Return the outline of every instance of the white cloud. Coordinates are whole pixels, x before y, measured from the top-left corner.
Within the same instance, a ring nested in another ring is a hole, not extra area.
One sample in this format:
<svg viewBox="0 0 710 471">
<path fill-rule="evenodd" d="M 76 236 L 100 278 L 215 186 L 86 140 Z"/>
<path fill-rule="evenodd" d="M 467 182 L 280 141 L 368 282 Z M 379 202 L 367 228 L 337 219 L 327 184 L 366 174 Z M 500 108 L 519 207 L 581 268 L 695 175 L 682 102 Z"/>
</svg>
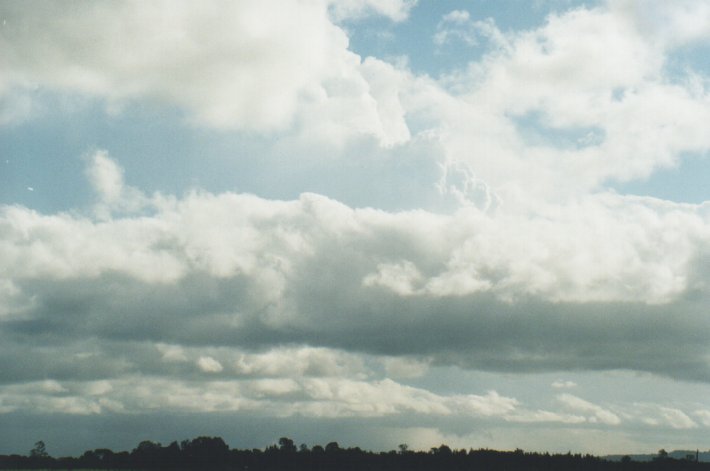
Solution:
<svg viewBox="0 0 710 471">
<path fill-rule="evenodd" d="M 240 353 L 234 364 L 235 369 L 239 374 L 258 376 L 290 376 L 301 377 L 305 376 L 324 377 L 347 377 L 362 378 L 367 370 L 359 356 L 325 348 L 300 347 L 298 348 L 276 348 L 263 353 Z"/>
<path fill-rule="evenodd" d="M 411 9 L 416 5 L 418 0 L 332 0 L 328 1 L 331 12 L 337 21 L 341 21 L 345 19 L 357 19 L 367 15 L 373 13 L 385 16 L 394 21 L 400 22 L 407 18 Z"/>
<path fill-rule="evenodd" d="M 432 165 L 410 177 L 416 194 L 421 188 L 440 198 L 431 207 L 445 207 L 443 215 L 422 209 L 396 212 L 362 207 L 359 210 L 329 197 L 305 192 L 299 198 L 282 201 L 234 192 L 194 190 L 179 196 L 147 194 L 128 184 L 130 177 L 104 149 L 89 154 L 86 174 L 97 195 L 92 214 L 75 211 L 47 215 L 19 205 L 0 206 L 0 412 L 40 411 L 41 413 L 259 412 L 269 417 L 373 418 L 401 424 L 414 417 L 455 429 L 460 419 L 502 433 L 533 426 L 581 434 L 636 427 L 642 422 L 680 431 L 710 424 L 710 412 L 684 406 L 600 404 L 570 394 L 549 395 L 549 377 L 532 406 L 515 397 L 507 388 L 469 395 L 467 386 L 437 382 L 438 368 L 470 368 L 505 373 L 572 370 L 629 370 L 707 382 L 707 254 L 710 253 L 710 205 L 684 205 L 603 190 L 611 181 L 648 177 L 654 170 L 673 166 L 685 155 L 709 151 L 710 95 L 703 74 L 671 75 L 668 68 L 674 49 L 707 38 L 708 7 L 703 2 L 613 2 L 551 15 L 544 25 L 524 32 L 501 32 L 493 19 L 477 20 L 465 10 L 449 12 L 434 38 L 441 48 L 458 41 L 485 49 L 482 59 L 434 79 L 409 71 L 405 58 L 390 63 L 350 52 L 344 26 L 372 14 L 403 22 L 415 2 L 356 0 L 174 3 L 167 12 L 156 3 L 4 3 L 0 10 L 9 23 L 0 39 L 0 126 L 29 120 L 49 93 L 97 97 L 117 113 L 124 105 L 148 100 L 179 107 L 192 122 L 223 129 L 268 133 L 269 151 L 339 166 L 338 157 L 405 175 L 398 166 L 412 154 Z M 446 431 L 422 428 L 418 440 L 465 440 Z M 577 385 L 562 379 L 550 383 L 560 393 Z M 31 338 L 52 348 L 32 349 Z M 385 185 L 375 176 L 367 188 Z"/>
<path fill-rule="evenodd" d="M 654 43 L 662 47 L 677 47 L 691 42 L 710 38 L 710 7 L 704 0 L 681 0 L 673 2 L 634 1 L 630 0 L 617 0 L 608 2 L 610 7 L 621 15 L 629 18 L 644 35 L 653 39 Z"/>
<path fill-rule="evenodd" d="M 710 426 L 710 410 L 705 409 L 695 410 L 694 415 L 699 418 L 701 423 L 705 426 Z"/>
<path fill-rule="evenodd" d="M 675 429 L 688 429 L 697 427 L 697 425 L 689 416 L 679 409 L 667 407 L 662 407 L 658 410 L 661 416 L 669 426 Z"/>
<path fill-rule="evenodd" d="M 137 100 L 149 100 L 178 105 L 188 111 L 195 122 L 220 128 L 265 131 L 283 130 L 295 125 L 308 126 L 308 110 L 315 104 L 328 115 L 328 119 L 341 134 L 352 125 L 354 133 L 373 134 L 388 146 L 409 136 L 396 102 L 381 78 L 373 77 L 372 88 L 366 77 L 373 65 L 362 65 L 359 56 L 349 51 L 346 33 L 328 19 L 329 6 L 340 19 L 371 12 L 388 16 L 397 21 L 403 20 L 415 2 L 398 0 L 379 2 L 355 0 L 344 2 L 252 0 L 229 2 L 215 0 L 201 3 L 173 2 L 167 11 L 160 2 L 73 4 L 69 7 L 43 2 L 4 5 L 0 12 L 7 21 L 0 46 L 1 65 L 4 72 L 0 85 L 0 99 L 13 103 L 12 110 L 0 116 L 2 122 L 24 118 L 30 110 L 28 89 L 43 88 L 53 91 L 86 94 L 105 99 L 111 108 Z"/>
<path fill-rule="evenodd" d="M 14 316 L 20 316 L 29 309 L 31 309 L 33 303 L 31 298 L 29 298 L 23 294 L 21 289 L 16 286 L 10 279 L 0 279 L 0 318 Z"/>
<path fill-rule="evenodd" d="M 37 390 L 47 393 L 62 393 L 67 391 L 58 381 L 52 380 L 46 380 L 36 385 L 38 386 Z"/>
<path fill-rule="evenodd" d="M 222 371 L 223 367 L 220 362 L 209 356 L 203 356 L 198 359 L 197 362 L 198 367 L 204 372 L 211 373 L 217 373 Z"/>
<path fill-rule="evenodd" d="M 89 162 L 85 173 L 98 197 L 98 201 L 94 208 L 95 213 L 99 218 L 107 219 L 115 212 L 137 212 L 144 208 L 149 200 L 138 190 L 125 184 L 124 171 L 109 155 L 106 150 L 97 150 L 88 158 Z"/>
<path fill-rule="evenodd" d="M 160 343 L 156 344 L 156 348 L 162 355 L 162 360 L 168 362 L 184 362 L 188 360 L 184 350 L 181 346 L 177 345 L 171 345 Z"/>
<path fill-rule="evenodd" d="M 508 417 L 507 420 L 518 423 L 551 423 L 574 424 L 580 424 L 588 421 L 587 417 L 576 414 L 568 414 L 543 410 L 535 410 L 533 411 L 521 411 Z"/>
<path fill-rule="evenodd" d="M 109 203 L 114 203 L 121 197 L 124 190 L 124 184 L 123 169 L 113 160 L 108 155 L 107 151 L 98 151 L 91 157 L 91 163 L 87 170 L 87 175 L 91 184 L 99 195 L 101 199 Z"/>
<path fill-rule="evenodd" d="M 56 413 L 76 415 L 91 415 L 101 413 L 104 404 L 111 406 L 109 402 L 103 402 L 98 399 L 83 396 L 79 391 L 69 391 L 54 380 L 14 385 L 7 385 L 0 387 L 0 397 L 2 397 L 2 407 L 0 411 L 11 412 L 26 409 L 32 410 L 38 413 Z"/>
<path fill-rule="evenodd" d="M 5 241 L 9 267 L 22 260 L 13 275 L 43 273 L 61 276 L 97 274 L 110 268 L 149 280 L 174 280 L 195 269 L 225 278 L 241 274 L 256 277 L 276 290 L 272 295 L 277 296 L 293 265 L 304 257 L 319 256 L 317 240 L 339 233 L 358 247 L 362 230 L 398 231 L 403 240 L 445 240 L 437 260 L 444 269 L 421 271 L 419 257 L 431 257 L 427 246 L 415 247 L 404 264 L 386 262 L 391 256 L 385 251 L 372 253 L 377 264 L 363 279 L 366 286 L 382 285 L 400 294 L 464 295 L 487 290 L 505 297 L 528 293 L 555 300 L 580 301 L 644 300 L 648 302 L 667 302 L 687 290 L 694 254 L 701 250 L 708 231 L 706 217 L 694 207 L 666 205 L 649 200 L 626 199 L 611 194 L 590 198 L 569 207 L 555 209 L 556 217 L 547 220 L 500 213 L 492 218 L 476 211 L 461 211 L 446 219 L 426 213 L 392 214 L 354 210 L 320 197 L 305 196 L 299 201 L 274 203 L 246 195 L 223 195 L 193 194 L 181 201 L 167 205 L 153 218 L 125 219 L 109 224 L 97 224 L 67 216 L 45 217 L 8 207 L 4 223 L 13 229 Z M 28 247 L 16 244 L 17 237 L 31 236 L 41 229 L 52 236 L 37 241 L 41 244 L 53 244 L 49 251 L 38 250 L 43 245 Z M 302 228 L 299 221 L 316 223 L 311 229 Z M 340 229 L 338 220 L 347 225 Z"/>
<path fill-rule="evenodd" d="M 147 412 L 158 407 L 166 407 L 171 410 L 197 412 L 253 410 L 276 416 L 290 416 L 302 414 L 318 417 L 377 417 L 411 413 L 427 415 L 440 415 L 463 414 L 467 416 L 499 416 L 513 410 L 517 404 L 516 400 L 490 392 L 485 395 L 438 395 L 422 389 L 406 386 L 387 379 L 376 381 L 358 381 L 339 378 L 275 378 L 246 380 L 212 381 L 197 384 L 176 379 L 148 378 L 125 378 L 109 381 L 72 383 L 70 389 L 50 390 L 39 388 L 37 384 L 2 386 L 0 392 L 4 406 L 11 410 L 28 407 L 35 407 L 43 412 L 74 414 L 98 414 L 105 410 L 133 413 Z"/>
<path fill-rule="evenodd" d="M 408 260 L 401 263 L 391 264 L 379 264 L 377 268 L 377 272 L 369 274 L 363 279 L 363 285 L 368 287 L 377 286 L 383 286 L 401 295 L 413 295 L 416 291 L 413 284 L 419 281 L 422 277 L 414 264 Z"/>
<path fill-rule="evenodd" d="M 0 208 L 0 262 L 6 271 L 0 277 L 0 295 L 6 299 L 4 317 L 45 319 L 52 325 L 64 318 L 49 305 L 74 306 L 69 317 L 92 319 L 84 325 L 103 336 L 117 330 L 113 319 L 123 319 L 122 334 L 148 335 L 159 344 L 164 363 L 195 361 L 201 356 L 210 356 L 230 370 L 249 375 L 294 374 L 321 376 L 361 373 L 364 369 L 357 358 L 318 348 L 373 351 L 395 355 L 435 355 L 437 360 L 467 366 L 479 361 L 494 368 L 586 364 L 591 368 L 628 368 L 705 378 L 706 365 L 696 362 L 698 343 L 686 341 L 699 309 L 690 294 L 705 287 L 704 254 L 709 253 L 710 213 L 704 205 L 684 205 L 611 194 L 593 195 L 566 205 L 524 207 L 507 204 L 487 212 L 468 206 L 446 216 L 423 211 L 389 212 L 371 209 L 354 209 L 322 196 L 306 194 L 294 201 L 273 201 L 246 194 L 193 192 L 179 198 L 156 195 L 145 200 L 151 214 L 94 219 L 75 213 L 44 215 L 16 205 Z M 206 338 L 221 338 L 222 344 L 253 339 L 271 346 L 272 337 L 312 347 L 222 357 L 219 352 L 190 352 L 175 348 L 193 327 Z M 634 330 L 667 338 L 641 357 L 630 356 L 624 341 Z M 551 330 L 522 343 L 534 322 L 535 333 L 545 321 Z M 591 345 L 581 345 L 572 333 L 583 325 Z M 669 354 L 686 356 L 680 369 L 662 359 Z M 519 320 L 518 331 L 500 324 L 508 317 Z M 171 313 L 190 325 L 179 331 Z M 470 341 L 490 329 L 494 336 Z M 574 337 L 569 341 L 559 334 L 560 327 Z M 389 339 L 394 332 L 407 332 L 401 339 Z M 486 348 L 495 338 L 503 348 Z M 104 153 L 106 168 L 117 170 Z M 539 344 L 546 345 L 546 352 L 534 352 Z M 594 344 L 596 358 L 587 354 Z M 683 337 L 682 349 L 673 342 Z"/>
<path fill-rule="evenodd" d="M 497 46 L 480 61 L 469 64 L 468 68 L 443 77 L 440 83 L 455 91 L 459 100 L 451 102 L 436 98 L 429 106 L 445 125 L 438 132 L 445 154 L 444 165 L 468 165 L 475 178 L 502 200 L 544 198 L 556 201 L 598 190 L 610 182 L 645 178 L 656 170 L 676 165 L 684 153 L 706 152 L 710 147 L 710 140 L 700 124 L 710 119 L 710 103 L 707 87 L 694 85 L 692 80 L 672 79 L 665 67 L 671 50 L 659 46 L 651 33 L 640 30 L 625 10 L 603 6 L 593 9 L 582 8 L 550 16 L 543 27 L 524 32 L 502 34 L 489 24 L 489 35 Z M 454 29 L 442 26 L 440 43 L 456 35 L 474 42 L 476 30 L 469 19 L 464 30 L 459 24 L 449 22 Z M 464 21 L 463 15 L 455 15 L 456 19 Z"/>
<path fill-rule="evenodd" d="M 574 388 L 578 386 L 575 382 L 567 380 L 560 380 L 562 379 L 554 381 L 551 385 L 552 387 L 556 389 L 563 389 Z"/>
<path fill-rule="evenodd" d="M 656 427 L 670 427 L 671 429 L 682 430 L 697 428 L 698 424 L 683 411 L 676 407 L 671 407 L 659 404 L 649 403 L 644 403 L 640 404 L 635 404 L 630 409 L 635 416 L 644 423 Z M 702 410 L 696 411 L 695 415 L 700 418 L 701 422 L 705 425 L 705 415 Z"/>
<path fill-rule="evenodd" d="M 561 394 L 557 396 L 559 401 L 563 403 L 568 408 L 576 412 L 590 414 L 586 420 L 593 423 L 600 422 L 609 425 L 618 425 L 622 422 L 618 415 L 602 407 L 570 394 Z"/>
<path fill-rule="evenodd" d="M 492 18 L 488 18 L 484 20 L 472 20 L 468 11 L 464 10 L 454 10 L 442 16 L 441 20 L 437 26 L 437 30 L 433 37 L 433 41 L 437 46 L 442 47 L 448 44 L 460 42 L 467 46 L 472 47 L 480 46 L 481 40 L 488 40 L 490 44 L 496 48 L 507 47 L 507 41 L 504 35 L 498 28 Z"/>
<path fill-rule="evenodd" d="M 442 17 L 442 22 L 463 23 L 467 23 L 470 19 L 470 15 L 468 11 L 464 10 L 453 10 Z"/>
</svg>

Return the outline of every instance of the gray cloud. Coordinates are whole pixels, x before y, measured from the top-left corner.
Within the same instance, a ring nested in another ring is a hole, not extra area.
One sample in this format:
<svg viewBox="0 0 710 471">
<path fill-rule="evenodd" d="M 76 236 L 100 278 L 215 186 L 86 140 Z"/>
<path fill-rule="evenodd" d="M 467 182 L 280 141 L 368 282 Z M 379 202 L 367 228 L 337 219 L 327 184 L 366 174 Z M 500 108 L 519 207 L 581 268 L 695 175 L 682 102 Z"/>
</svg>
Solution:
<svg viewBox="0 0 710 471">
<path fill-rule="evenodd" d="M 531 371 L 631 369 L 702 381 L 710 379 L 706 362 L 708 325 L 705 315 L 705 208 L 605 195 L 583 203 L 595 215 L 592 221 L 577 218 L 574 206 L 541 224 L 513 212 L 484 213 L 470 208 L 449 217 L 420 211 L 392 213 L 368 209 L 356 210 L 317 195 L 303 195 L 299 201 L 268 201 L 250 195 L 194 193 L 180 200 L 159 196 L 143 200 L 148 215 L 96 220 L 72 215 L 44 216 L 20 207 L 5 207 L 0 225 L 4 235 L 0 255 L 7 268 L 5 296 L 13 301 L 4 315 L 3 334 L 11 343 L 44 344 L 79 355 L 78 345 L 94 342 L 87 371 L 69 356 L 57 358 L 52 348 L 33 354 L 35 369 L 7 368 L 7 375 L 39 378 L 48 371 L 59 376 L 138 373 L 151 366 L 145 359 L 125 360 L 106 346 L 159 343 L 199 347 L 224 347 L 257 350 L 287 345 L 307 345 L 368 354 L 430 358 L 437 364 L 494 371 Z M 586 233 L 578 228 L 600 223 L 604 233 Z M 569 254 L 569 258 L 549 257 L 551 252 Z M 675 225 L 659 224 L 659 220 L 673 221 Z"/>
<path fill-rule="evenodd" d="M 374 13 L 402 21 L 415 1 L 283 2 L 275 6 L 249 0 L 235 3 L 176 4 L 167 15 L 150 3 L 2 4 L 0 101 L 11 107 L 0 119 L 5 125 L 31 119 L 41 103 L 54 108 L 66 92 L 120 114 L 124 104 L 167 103 L 192 122 L 214 128 L 194 142 L 205 142 L 227 129 L 257 131 L 222 139 L 223 154 L 246 162 L 229 168 L 255 183 L 243 188 L 289 198 L 306 188 L 319 192 L 280 201 L 243 193 L 193 189 L 181 195 L 148 194 L 128 185 L 122 167 L 101 149 L 87 156 L 87 176 L 97 196 L 94 208 L 46 215 L 20 205 L 0 206 L 0 416 L 5 424 L 22 424 L 25 436 L 61 441 L 68 422 L 92 432 L 79 438 L 83 446 L 133 447 L 139 439 L 174 440 L 174 433 L 223 435 L 234 446 L 262 446 L 277 439 L 268 429 L 308 442 L 336 439 L 346 426 L 345 439 L 362 446 L 437 445 L 543 446 L 552 436 L 563 446 L 635 447 L 639 436 L 651 444 L 672 437 L 699 437 L 709 425 L 705 389 L 710 382 L 707 309 L 710 242 L 710 204 L 680 204 L 604 191 L 608 181 L 640 178 L 707 149 L 708 96 L 703 76 L 671 77 L 665 67 L 675 48 L 707 37 L 692 19 L 705 20 L 708 10 L 698 2 L 648 9 L 672 18 L 666 27 L 617 2 L 550 15 L 537 30 L 502 33 L 493 21 L 473 21 L 463 11 L 448 15 L 440 41 L 490 39 L 484 59 L 438 79 L 412 73 L 403 58 L 392 64 L 350 52 L 346 30 L 335 22 Z M 635 393 L 676 382 L 693 394 L 641 401 L 621 390 L 632 384 Z M 352 205 L 384 206 L 425 207 L 441 210 L 388 211 Z M 551 390 L 549 384 L 570 376 L 574 390 Z M 193 148 L 193 167 L 216 147 Z M 154 145 L 178 130 L 164 129 L 144 141 Z M 0 429 L 0 443 L 30 449 Z M 248 160 L 263 153 L 267 158 L 256 167 Z M 284 191 L 264 189 L 284 181 Z M 603 379 L 600 389 L 585 378 Z"/>
</svg>

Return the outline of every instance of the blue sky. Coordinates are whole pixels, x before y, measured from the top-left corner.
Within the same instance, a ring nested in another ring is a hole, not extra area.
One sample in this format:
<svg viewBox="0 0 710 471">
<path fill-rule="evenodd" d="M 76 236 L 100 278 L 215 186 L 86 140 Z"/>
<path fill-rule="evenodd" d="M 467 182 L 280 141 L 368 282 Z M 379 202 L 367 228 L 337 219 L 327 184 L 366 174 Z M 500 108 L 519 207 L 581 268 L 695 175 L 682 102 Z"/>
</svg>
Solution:
<svg viewBox="0 0 710 471">
<path fill-rule="evenodd" d="M 0 453 L 23 452 L 41 439 L 56 456 L 98 447 L 129 449 L 145 438 L 167 442 L 206 434 L 222 436 L 235 447 L 264 447 L 286 434 L 309 445 L 336 440 L 345 445 L 391 449 L 404 442 L 421 450 L 434 446 L 612 453 L 653 452 L 661 448 L 703 449 L 710 421 L 710 320 L 707 316 L 710 242 L 710 92 L 710 6 L 701 0 L 511 1 L 244 0 L 236 2 L 6 2 L 0 6 L 0 265 L 0 420 Z M 66 429 L 81 430 L 81 440 L 67 439 Z"/>
</svg>

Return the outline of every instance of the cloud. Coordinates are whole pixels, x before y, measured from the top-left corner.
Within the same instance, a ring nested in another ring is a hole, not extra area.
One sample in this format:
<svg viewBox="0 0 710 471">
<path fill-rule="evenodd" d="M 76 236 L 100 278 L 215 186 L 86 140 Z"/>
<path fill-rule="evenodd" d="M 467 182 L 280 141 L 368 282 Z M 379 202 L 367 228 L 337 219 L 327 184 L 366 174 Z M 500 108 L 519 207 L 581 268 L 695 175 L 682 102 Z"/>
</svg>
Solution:
<svg viewBox="0 0 710 471">
<path fill-rule="evenodd" d="M 5 125 L 31 118 L 46 94 L 90 95 L 120 113 L 144 101 L 177 107 L 192 124 L 266 135 L 265 153 L 296 161 L 290 166 L 309 177 L 306 187 L 338 189 L 348 183 L 357 194 L 407 191 L 399 199 L 425 201 L 429 209 L 387 210 L 378 196 L 347 205 L 327 192 L 277 200 L 246 193 L 195 189 L 173 196 L 131 186 L 131 175 L 103 148 L 87 153 L 85 174 L 97 197 L 91 209 L 47 214 L 16 203 L 0 206 L 0 413 L 12 415 L 30 411 L 86 417 L 155 412 L 298 418 L 315 417 L 334 424 L 366 417 L 394 428 L 418 424 L 421 440 L 477 437 L 519 430 L 567 430 L 566 443 L 582 443 L 599 430 L 628 430 L 647 424 L 685 431 L 708 423 L 703 404 L 631 404 L 598 400 L 572 381 L 552 380 L 566 372 L 620 371 L 632 378 L 637 372 L 705 383 L 710 381 L 707 308 L 710 205 L 682 204 L 606 191 L 613 182 L 642 178 L 710 148 L 704 123 L 710 120 L 710 100 L 702 74 L 668 71 L 675 50 L 704 38 L 705 7 L 693 1 L 643 9 L 622 1 L 550 15 L 542 26 L 521 32 L 502 32 L 493 20 L 474 21 L 469 13 L 457 10 L 443 17 L 436 35 L 440 47 L 467 40 L 483 49 L 481 58 L 436 77 L 414 74 L 403 60 L 362 59 L 349 49 L 345 27 L 371 14 L 403 22 L 415 2 L 247 2 L 173 5 L 167 14 L 154 3 L 19 3 L 0 6 L 7 23 L 0 40 L 0 96 L 12 108 L 0 118 Z M 548 373 L 539 398 L 506 384 L 494 387 L 439 381 L 446 371 L 481 373 Z M 323 177 L 323 167 L 336 168 L 343 179 Z M 653 16 L 674 18 L 666 26 Z"/>
<path fill-rule="evenodd" d="M 573 388 L 577 386 L 575 382 L 567 380 L 568 381 L 562 380 L 556 380 L 550 385 L 554 388 L 557 389 L 562 389 Z"/>
<path fill-rule="evenodd" d="M 168 362 L 182 362 L 187 361 L 187 357 L 184 350 L 181 346 L 177 345 L 169 345 L 160 343 L 156 344 L 156 348 L 161 352 L 162 356 L 162 360 Z"/>
<path fill-rule="evenodd" d="M 364 378 L 368 370 L 359 356 L 340 351 L 323 348 L 306 347 L 274 348 L 262 353 L 240 353 L 234 362 L 234 369 L 238 374 L 261 377 L 265 376 L 290 377 L 339 377 Z"/>
<path fill-rule="evenodd" d="M 355 131 L 375 134 L 386 142 L 398 142 L 406 131 L 402 123 L 393 123 L 391 116 L 383 115 L 383 128 L 377 128 L 381 106 L 369 93 L 370 87 L 359 57 L 348 50 L 348 38 L 342 29 L 331 22 L 328 13 L 329 7 L 340 20 L 369 12 L 385 15 L 397 21 L 403 20 L 414 3 L 410 1 L 373 2 L 369 1 L 329 2 L 288 1 L 268 2 L 247 0 L 239 2 L 210 1 L 196 5 L 189 2 L 175 2 L 167 13 L 160 2 L 145 2 L 125 4 L 73 2 L 60 8 L 51 2 L 37 1 L 29 3 L 4 5 L 0 13 L 5 21 L 0 49 L 4 73 L 0 86 L 0 98 L 14 105 L 0 118 L 3 122 L 26 117 L 30 110 L 28 89 L 38 88 L 54 92 L 94 96 L 106 101 L 114 109 L 141 100 L 175 105 L 187 111 L 190 121 L 218 128 L 271 132 L 288 128 L 308 117 L 301 112 L 315 105 L 331 110 L 331 120 L 339 129 L 355 122 L 366 126 Z M 375 94 L 383 87 L 373 83 Z M 389 138 L 393 131 L 399 137 Z"/>
<path fill-rule="evenodd" d="M 679 430 L 696 428 L 699 426 L 685 412 L 675 407 L 670 407 L 657 404 L 636 404 L 637 414 L 646 425 L 659 426 L 666 426 Z M 700 417 L 702 421 L 704 415 L 700 414 L 695 414 Z"/>
<path fill-rule="evenodd" d="M 197 362 L 198 367 L 204 372 L 209 373 L 218 373 L 223 370 L 223 366 L 218 361 L 213 358 L 209 356 L 203 356 L 198 359 Z"/>
<path fill-rule="evenodd" d="M 263 379 L 215 381 L 197 384 L 174 379 L 148 378 L 124 378 L 107 381 L 66 383 L 58 389 L 42 389 L 43 383 L 28 383 L 21 385 L 0 386 L 4 407 L 10 410 L 33 408 L 42 412 L 82 415 L 105 412 L 142 413 L 158 408 L 186 412 L 208 412 L 259 411 L 277 417 L 305 414 L 311 417 L 329 418 L 344 417 L 377 417 L 410 413 L 426 415 L 442 415 L 461 414 L 470 417 L 503 415 L 515 409 L 518 401 L 490 392 L 484 395 L 438 395 L 425 390 L 403 385 L 387 379 L 376 381 L 357 381 L 340 378 Z"/>
<path fill-rule="evenodd" d="M 602 407 L 570 394 L 561 394 L 556 397 L 567 407 L 575 412 L 592 414 L 586 418 L 591 422 L 600 422 L 609 425 L 618 425 L 622 422 L 618 415 Z"/>
<path fill-rule="evenodd" d="M 407 18 L 411 9 L 416 5 L 418 0 L 331 0 L 329 4 L 330 11 L 336 21 L 359 19 L 369 14 L 373 13 L 387 17 L 393 21 L 400 22 Z"/>
<path fill-rule="evenodd" d="M 396 378 L 415 378 L 423 376 L 428 372 L 430 368 L 431 360 L 424 360 L 402 357 L 386 357 L 382 359 L 387 375 Z"/>
<path fill-rule="evenodd" d="M 111 158 L 105 150 L 98 150 L 88 158 L 89 164 L 86 170 L 86 174 L 90 183 L 99 198 L 94 210 L 97 216 L 104 219 L 110 217 L 111 212 L 137 212 L 144 208 L 148 202 L 146 197 L 138 190 L 125 184 L 123 169 Z"/>
<path fill-rule="evenodd" d="M 7 20 L 2 43 L 4 73 L 0 93 L 14 100 L 36 86 L 51 92 L 94 96 L 114 105 L 148 100 L 181 108 L 189 120 L 218 128 L 256 131 L 273 134 L 290 155 L 298 146 L 308 149 L 309 158 L 350 157 L 349 147 L 371 139 L 387 150 L 415 141 L 413 152 L 425 144 L 436 143 L 436 152 L 426 149 L 428 158 L 443 169 L 439 187 L 459 204 L 488 205 L 502 201 L 579 197 L 617 182 L 646 178 L 657 170 L 675 166 L 685 155 L 707 152 L 710 140 L 701 124 L 710 120 L 708 89 L 692 72 L 671 73 L 667 66 L 677 47 L 672 34 L 659 35 L 665 26 L 654 18 L 675 18 L 671 30 L 703 31 L 706 9 L 701 2 L 681 2 L 663 6 L 649 2 L 638 8 L 626 1 L 550 14 L 542 26 L 523 32 L 501 32 L 492 19 L 474 21 L 467 11 L 455 10 L 442 17 L 438 34 L 442 44 L 456 38 L 489 40 L 483 57 L 435 80 L 409 72 L 405 62 L 391 63 L 372 57 L 363 60 L 350 50 L 346 31 L 334 21 L 375 13 L 401 22 L 416 3 L 404 1 L 301 2 L 292 0 L 273 7 L 267 2 L 175 4 L 167 16 L 154 4 L 73 3 L 70 8 L 59 8 L 50 2 L 36 2 L 28 15 L 26 3 L 5 5 L 2 14 Z"/>
<path fill-rule="evenodd" d="M 695 410 L 694 415 L 697 416 L 700 420 L 703 426 L 710 426 L 710 411 L 703 409 Z"/>
<path fill-rule="evenodd" d="M 663 407 L 659 410 L 663 418 L 672 428 L 679 429 L 685 429 L 698 427 L 696 423 L 682 411 L 674 408 Z"/>
<path fill-rule="evenodd" d="M 498 48 L 507 46 L 507 41 L 504 35 L 497 27 L 494 20 L 490 18 L 475 21 L 471 19 L 469 11 L 463 10 L 453 10 L 443 16 L 437 27 L 437 31 L 433 37 L 434 43 L 440 47 L 454 43 L 462 43 L 469 47 L 475 47 L 480 45 L 482 39 L 490 42 L 494 47 Z"/>
<path fill-rule="evenodd" d="M 124 341 L 130 339 L 157 343 L 164 367 L 211 357 L 227 370 L 257 375 L 261 371 L 320 371 L 322 375 L 358 372 L 358 361 L 321 348 L 394 356 L 412 355 L 431 359 L 434 363 L 501 371 L 623 368 L 703 380 L 710 378 L 707 366 L 700 358 L 707 353 L 705 338 L 708 326 L 703 317 L 709 213 L 704 205 L 683 205 L 611 194 L 596 195 L 574 204 L 527 213 L 501 208 L 492 214 L 468 207 L 448 216 L 419 211 L 393 213 L 371 209 L 354 209 L 319 195 L 305 194 L 293 201 L 272 201 L 245 194 L 193 192 L 180 198 L 155 195 L 147 199 L 148 214 L 95 219 L 77 214 L 44 215 L 20 206 L 4 206 L 0 212 L 0 261 L 6 270 L 2 279 L 8 334 L 54 337 L 61 343 L 87 337 Z M 283 350 L 229 358 L 210 351 L 192 357 L 184 346 L 271 348 L 290 343 L 311 346 L 313 350 Z M 107 188 L 124 188 L 114 181 L 120 170 L 106 155 L 99 153 L 109 176 Z M 140 367 L 141 362 L 126 364 L 110 362 L 115 371 Z M 59 361 L 37 352 L 37 363 Z"/>
<path fill-rule="evenodd" d="M 701 0 L 683 0 L 672 3 L 659 3 L 648 1 L 637 2 L 626 0 L 608 2 L 611 8 L 633 21 L 644 34 L 653 37 L 656 44 L 669 48 L 678 47 L 689 43 L 706 39 L 710 37 L 710 7 Z"/>
<path fill-rule="evenodd" d="M 115 202 L 120 199 L 124 190 L 124 184 L 123 171 L 114 160 L 110 159 L 106 151 L 98 151 L 91 157 L 91 164 L 87 170 L 87 175 L 91 184 L 102 200 L 110 203 Z"/>
<path fill-rule="evenodd" d="M 529 31 L 502 33 L 491 23 L 473 22 L 460 12 L 443 18 L 437 38 L 442 44 L 455 38 L 473 43 L 485 24 L 490 38 L 497 38 L 482 59 L 442 77 L 440 84 L 455 93 L 456 101 L 437 99 L 430 104 L 432 113 L 448 125 L 437 132 L 445 153 L 444 165 L 467 166 L 473 178 L 502 200 L 540 198 L 555 201 L 599 190 L 613 182 L 646 178 L 656 170 L 676 166 L 684 154 L 707 152 L 710 142 L 699 124 L 707 120 L 710 109 L 707 88 L 693 79 L 693 73 L 670 71 L 666 66 L 675 52 L 672 43 L 660 45 L 654 35 L 656 29 L 640 28 L 633 12 L 644 9 L 631 6 L 626 9 L 617 6 L 628 2 L 612 2 L 595 8 L 580 8 L 548 16 L 545 25 Z M 674 4 L 669 9 L 678 12 L 685 8 Z M 650 11 L 657 8 L 647 1 Z"/>
</svg>

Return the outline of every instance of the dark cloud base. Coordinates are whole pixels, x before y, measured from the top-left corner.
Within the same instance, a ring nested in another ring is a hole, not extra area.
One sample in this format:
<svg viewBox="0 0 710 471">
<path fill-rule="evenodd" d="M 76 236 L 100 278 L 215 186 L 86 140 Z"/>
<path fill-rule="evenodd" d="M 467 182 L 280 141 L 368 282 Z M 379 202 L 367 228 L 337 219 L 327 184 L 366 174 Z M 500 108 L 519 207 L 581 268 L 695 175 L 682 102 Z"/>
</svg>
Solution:
<svg viewBox="0 0 710 471">
<path fill-rule="evenodd" d="M 340 278 L 345 289 L 334 293 L 327 282 L 291 287 L 282 304 L 291 312 L 279 317 L 264 314 L 270 308 L 247 279 L 237 278 L 225 280 L 193 276 L 176 284 L 148 285 L 123 277 L 31 284 L 22 288 L 35 294 L 38 306 L 28 317 L 3 322 L 0 382 L 52 379 L 101 379 L 133 374 L 188 375 L 180 366 L 162 363 L 152 344 L 163 343 L 199 347 L 232 347 L 256 352 L 282 345 L 309 345 L 377 355 L 432 358 L 436 364 L 491 371 L 514 372 L 627 369 L 655 373 L 680 379 L 710 381 L 710 370 L 703 358 L 708 352 L 710 321 L 705 314 L 705 296 L 693 293 L 671 304 L 621 303 L 551 303 L 532 298 L 506 302 L 486 294 L 444 298 L 402 297 L 386 290 L 363 288 Z M 83 354 L 89 359 L 83 362 L 76 359 Z"/>
</svg>

